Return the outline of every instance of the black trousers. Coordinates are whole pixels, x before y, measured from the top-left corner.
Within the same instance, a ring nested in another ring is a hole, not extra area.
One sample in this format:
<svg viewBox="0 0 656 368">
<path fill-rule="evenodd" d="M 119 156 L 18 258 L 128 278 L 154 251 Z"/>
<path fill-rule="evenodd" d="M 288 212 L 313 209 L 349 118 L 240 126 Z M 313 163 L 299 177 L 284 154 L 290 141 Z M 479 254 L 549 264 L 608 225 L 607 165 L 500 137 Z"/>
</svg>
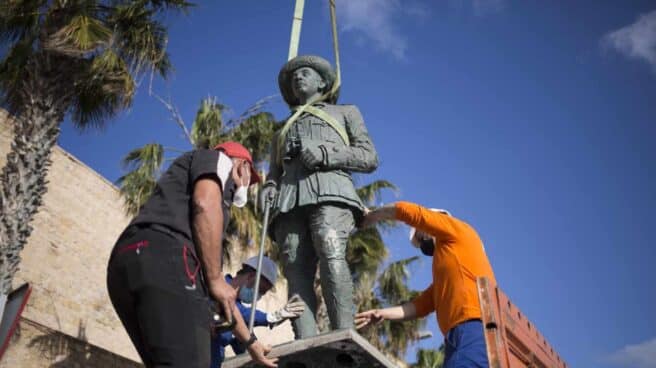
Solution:
<svg viewBox="0 0 656 368">
<path fill-rule="evenodd" d="M 114 247 L 108 266 L 107 285 L 110 298 L 115 309 L 142 360 L 147 367 L 189 367 L 208 368 L 210 364 L 210 353 L 211 339 L 210 335 L 211 307 L 206 288 L 201 280 L 200 262 L 195 255 L 194 245 L 182 237 L 162 228 L 155 230 L 151 227 L 141 228 L 130 226 L 121 236 Z"/>
</svg>

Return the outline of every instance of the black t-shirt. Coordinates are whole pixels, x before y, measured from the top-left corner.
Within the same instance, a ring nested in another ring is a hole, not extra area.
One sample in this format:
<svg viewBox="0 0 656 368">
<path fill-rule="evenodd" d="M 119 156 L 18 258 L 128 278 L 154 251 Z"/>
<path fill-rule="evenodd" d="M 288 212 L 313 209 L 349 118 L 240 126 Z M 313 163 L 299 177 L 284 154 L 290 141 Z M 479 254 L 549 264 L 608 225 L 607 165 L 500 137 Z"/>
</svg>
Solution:
<svg viewBox="0 0 656 368">
<path fill-rule="evenodd" d="M 161 177 L 157 183 L 152 195 L 142 207 L 136 217 L 132 220 L 131 225 L 138 224 L 157 224 L 164 225 L 184 235 L 191 241 L 192 237 L 191 224 L 191 208 L 193 191 L 195 182 L 202 176 L 211 175 L 216 177 L 222 188 L 228 186 L 223 184 L 218 172 L 219 155 L 224 155 L 217 150 L 200 149 L 185 153 L 174 161 L 169 168 Z M 229 221 L 229 206 L 223 200 L 224 232 Z M 228 175 L 228 179 L 223 178 L 228 182 L 232 181 Z"/>
</svg>

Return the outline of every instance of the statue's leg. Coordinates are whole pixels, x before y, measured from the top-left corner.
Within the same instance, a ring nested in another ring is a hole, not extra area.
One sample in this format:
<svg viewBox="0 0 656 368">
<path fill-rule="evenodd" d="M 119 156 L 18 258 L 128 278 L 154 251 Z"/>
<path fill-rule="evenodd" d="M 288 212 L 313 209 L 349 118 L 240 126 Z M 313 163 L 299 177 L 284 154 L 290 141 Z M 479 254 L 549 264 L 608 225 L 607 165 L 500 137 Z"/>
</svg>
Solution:
<svg viewBox="0 0 656 368">
<path fill-rule="evenodd" d="M 281 248 L 281 258 L 283 272 L 288 282 L 288 296 L 290 297 L 294 294 L 298 294 L 307 305 L 302 315 L 291 322 L 297 339 L 313 336 L 317 335 L 317 327 L 315 318 L 317 303 L 314 288 L 314 281 L 318 260 L 312 245 L 309 231 L 306 211 L 302 208 L 295 210 L 276 219 L 274 230 L 276 242 Z"/>
<path fill-rule="evenodd" d="M 348 207 L 328 204 L 316 205 L 310 216 L 310 226 L 313 244 L 319 258 L 321 285 L 332 329 L 352 328 L 354 308 L 353 301 L 353 285 L 350 271 L 346 259 L 346 248 L 349 236 L 355 225 L 353 213 Z"/>
</svg>

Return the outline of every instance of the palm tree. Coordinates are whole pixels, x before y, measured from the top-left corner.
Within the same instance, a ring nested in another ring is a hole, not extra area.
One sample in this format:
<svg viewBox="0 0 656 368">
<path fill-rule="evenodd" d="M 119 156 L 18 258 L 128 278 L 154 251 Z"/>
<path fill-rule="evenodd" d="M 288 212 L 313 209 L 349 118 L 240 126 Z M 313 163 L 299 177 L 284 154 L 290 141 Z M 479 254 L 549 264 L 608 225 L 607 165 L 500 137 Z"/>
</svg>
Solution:
<svg viewBox="0 0 656 368">
<path fill-rule="evenodd" d="M 139 77 L 149 71 L 165 78 L 172 67 L 166 51 L 167 30 L 157 18 L 166 10 L 185 11 L 191 4 L 183 0 L 106 0 L 1 0 L 0 5 L 0 41 L 8 50 L 0 63 L 0 102 L 15 118 L 12 149 L 0 174 L 0 294 L 8 292 L 20 260 L 19 255 L 32 230 L 30 223 L 42 202 L 43 195 L 46 191 L 46 176 L 50 162 L 50 153 L 58 138 L 62 122 L 67 114 L 79 129 L 99 126 L 131 104 Z"/>
<path fill-rule="evenodd" d="M 418 349 L 416 355 L 418 360 L 409 367 L 411 368 L 442 368 L 444 363 L 445 353 L 445 348 L 443 344 L 436 350 L 432 349 Z"/>
<path fill-rule="evenodd" d="M 192 148 L 209 148 L 229 140 L 240 142 L 250 149 L 256 166 L 261 166 L 268 158 L 268 146 L 278 125 L 270 113 L 261 111 L 271 97 L 267 97 L 257 102 L 243 114 L 237 118 L 224 122 L 224 113 L 229 107 L 217 102 L 217 98 L 211 97 L 202 99 L 191 128 L 189 128 L 173 105 L 154 94 L 171 112 L 174 121 L 180 126 Z M 163 171 L 165 163 L 171 159 L 164 158 L 168 153 L 179 154 L 182 150 L 163 146 L 157 143 L 151 143 L 131 151 L 123 158 L 123 165 L 129 172 L 117 180 L 124 200 L 126 213 L 134 216 L 153 191 L 157 180 Z M 258 213 L 256 197 L 259 186 L 250 190 L 251 199 L 245 208 L 234 208 L 231 212 L 231 220 L 227 231 L 228 235 L 224 240 L 225 260 L 229 262 L 231 250 L 236 247 L 243 248 L 261 236 L 262 225 Z M 266 245 L 271 248 L 269 241 Z"/>
</svg>

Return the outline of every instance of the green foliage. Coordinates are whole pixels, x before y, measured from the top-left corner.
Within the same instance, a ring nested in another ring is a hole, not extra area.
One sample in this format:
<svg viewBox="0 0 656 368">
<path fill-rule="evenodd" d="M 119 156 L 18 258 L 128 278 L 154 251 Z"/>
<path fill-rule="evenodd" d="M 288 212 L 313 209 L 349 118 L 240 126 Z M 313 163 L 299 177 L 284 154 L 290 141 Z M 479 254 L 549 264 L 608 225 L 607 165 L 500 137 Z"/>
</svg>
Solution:
<svg viewBox="0 0 656 368">
<path fill-rule="evenodd" d="M 232 129 L 228 138 L 241 143 L 250 149 L 254 162 L 261 163 L 269 160 L 269 146 L 272 138 L 281 125 L 276 122 L 272 114 L 267 112 L 259 112 L 248 117 Z"/>
<path fill-rule="evenodd" d="M 6 0 L 0 2 L 0 42 L 6 46 L 8 51 L 0 62 L 0 103 L 18 116 L 31 95 L 40 95 L 44 98 L 52 98 L 60 105 L 53 108 L 71 113 L 72 120 L 80 129 L 90 125 L 100 125 L 103 121 L 130 106 L 136 86 L 135 80 L 145 71 L 152 70 L 165 77 L 172 67 L 166 52 L 167 34 L 166 29 L 157 19 L 164 10 L 186 10 L 191 4 L 183 1 L 73 0 L 68 1 Z M 35 85 L 24 82 L 39 79 L 41 84 L 50 87 L 37 90 L 25 90 Z"/>
<path fill-rule="evenodd" d="M 117 181 L 119 185 L 121 194 L 124 198 L 124 203 L 127 214 L 136 214 L 140 208 L 150 196 L 153 191 L 163 163 L 164 149 L 160 144 L 147 144 L 142 147 L 133 150 L 126 155 L 123 160 L 123 166 L 132 170 L 125 175 L 120 177 Z"/>
<path fill-rule="evenodd" d="M 412 257 L 391 263 L 378 275 L 369 271 L 360 273 L 360 275 L 356 280 L 355 296 L 354 300 L 357 311 L 363 311 L 382 308 L 402 304 L 414 298 L 419 293 L 407 288 L 408 268 L 419 257 Z M 425 320 L 420 319 L 400 322 L 384 321 L 378 327 L 372 327 L 359 331 L 362 336 L 379 349 L 393 356 L 400 357 L 404 355 L 410 345 L 418 339 L 420 330 L 425 326 Z"/>
<path fill-rule="evenodd" d="M 391 306 L 403 304 L 411 300 L 419 293 L 407 287 L 409 274 L 408 267 L 420 257 L 415 256 L 397 261 L 388 265 L 378 278 L 378 290 L 381 300 L 381 304 L 387 306 Z M 382 327 L 379 331 L 379 336 L 384 342 L 384 350 L 396 356 L 403 356 L 410 344 L 417 340 L 419 330 L 425 326 L 425 319 L 415 319 L 407 321 L 383 321 Z"/>
<path fill-rule="evenodd" d="M 408 266 L 419 259 L 419 256 L 415 256 L 409 258 L 397 261 L 390 264 L 382 273 L 378 279 L 381 294 L 390 305 L 396 305 L 404 303 L 408 301 L 416 296 L 416 292 L 412 291 L 407 287 L 409 274 Z"/>
<path fill-rule="evenodd" d="M 221 142 L 222 138 L 226 138 L 223 123 L 223 111 L 226 106 L 217 103 L 215 98 L 206 98 L 202 100 L 191 128 L 191 138 L 195 148 L 210 148 Z"/>
<path fill-rule="evenodd" d="M 445 348 L 443 344 L 436 350 L 432 349 L 418 349 L 416 355 L 417 361 L 410 366 L 410 368 L 442 368 L 444 363 L 445 353 Z"/>
<path fill-rule="evenodd" d="M 387 257 L 388 253 L 383 239 L 378 229 L 374 227 L 365 229 L 358 230 L 353 236 L 349 238 L 346 257 L 357 286 L 363 279 L 364 275 L 375 276 L 378 269 L 382 263 Z"/>
</svg>

